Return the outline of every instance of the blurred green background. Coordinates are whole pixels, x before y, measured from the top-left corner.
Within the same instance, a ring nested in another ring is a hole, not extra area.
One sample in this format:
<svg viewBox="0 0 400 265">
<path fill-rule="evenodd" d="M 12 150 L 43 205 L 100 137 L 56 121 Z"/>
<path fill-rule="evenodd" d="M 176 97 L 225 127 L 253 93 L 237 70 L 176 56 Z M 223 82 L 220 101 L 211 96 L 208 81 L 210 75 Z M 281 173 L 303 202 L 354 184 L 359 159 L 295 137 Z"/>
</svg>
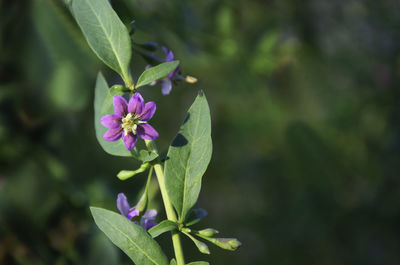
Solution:
<svg viewBox="0 0 400 265">
<path fill-rule="evenodd" d="M 196 227 L 215 227 L 226 237 L 238 237 L 244 245 L 234 254 L 210 245 L 211 256 L 200 255 L 190 241 L 184 240 L 187 261 L 207 260 L 214 264 L 338 264 L 400 264 L 400 110 L 399 106 L 400 48 L 400 3 L 396 0 L 232 0 L 172 1 L 150 0 L 112 0 L 113 6 L 126 24 L 136 19 L 135 41 L 156 41 L 171 48 L 181 62 L 182 72 L 199 78 L 199 83 L 175 85 L 170 96 L 162 96 L 159 86 L 141 89 L 145 99 L 156 101 L 158 110 L 151 123 L 162 134 L 157 143 L 161 149 L 166 149 L 199 88 L 205 91 L 211 107 L 214 150 L 211 164 L 203 179 L 203 187 L 198 206 L 208 210 L 209 216 Z M 95 226 L 88 210 L 89 205 L 101 206 L 116 211 L 115 202 L 118 192 L 125 192 L 133 204 L 146 176 L 138 176 L 127 182 L 118 181 L 115 174 L 121 169 L 135 169 L 139 164 L 131 159 L 112 157 L 103 152 L 95 137 L 93 121 L 93 93 L 96 74 L 101 68 L 110 84 L 120 82 L 115 73 L 105 68 L 93 54 L 62 0 L 0 1 L 0 265 L 21 264 L 84 264 L 91 265 L 130 264 L 128 258 L 112 245 Z M 144 69 L 146 62 L 134 53 L 133 64 L 135 78 Z M 170 238 L 165 234 L 160 241 L 171 257 Z M 153 204 L 165 216 L 158 196 Z"/>
</svg>

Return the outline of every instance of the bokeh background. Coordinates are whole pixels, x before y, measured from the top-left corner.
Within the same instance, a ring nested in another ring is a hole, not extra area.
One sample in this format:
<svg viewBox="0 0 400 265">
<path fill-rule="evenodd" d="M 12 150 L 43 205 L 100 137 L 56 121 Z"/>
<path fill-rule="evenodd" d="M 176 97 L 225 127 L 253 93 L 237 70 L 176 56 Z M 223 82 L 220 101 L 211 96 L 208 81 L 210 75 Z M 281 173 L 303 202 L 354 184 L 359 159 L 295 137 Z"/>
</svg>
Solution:
<svg viewBox="0 0 400 265">
<path fill-rule="evenodd" d="M 197 84 L 176 84 L 170 96 L 162 96 L 159 86 L 142 89 L 143 97 L 157 101 L 158 111 L 151 123 L 162 133 L 157 145 L 165 151 L 199 88 L 205 91 L 211 107 L 214 150 L 211 164 L 203 179 L 203 187 L 198 206 L 208 210 L 209 216 L 196 227 L 213 227 L 221 231 L 222 236 L 239 238 L 244 244 L 237 252 L 231 253 L 210 245 L 211 257 L 200 254 L 188 239 L 184 241 L 187 261 L 206 260 L 214 264 L 324 264 L 331 265 L 354 264 L 400 264 L 400 110 L 399 106 L 400 48 L 400 2 L 396 0 L 204 0 L 200 1 L 112 0 L 113 6 L 126 24 L 136 19 L 135 41 L 156 41 L 171 48 L 181 62 L 182 72 L 199 78 Z M 108 156 L 96 141 L 93 122 L 93 93 L 96 74 L 101 68 L 110 84 L 121 81 L 94 56 L 62 0 L 0 0 L 0 265 L 130 264 L 128 259 L 96 228 L 88 210 L 90 204 L 116 210 L 115 202 L 118 192 L 125 192 L 133 204 L 146 179 L 144 175 L 125 182 L 117 180 L 116 173 L 121 169 L 135 169 L 139 164 L 131 159 Z M 133 54 L 134 77 L 141 73 L 146 63 L 139 55 Z M 164 215 L 159 197 L 155 195 L 153 206 L 160 210 L 160 221 Z M 161 243 L 171 255 L 169 236 L 161 236 Z"/>
</svg>

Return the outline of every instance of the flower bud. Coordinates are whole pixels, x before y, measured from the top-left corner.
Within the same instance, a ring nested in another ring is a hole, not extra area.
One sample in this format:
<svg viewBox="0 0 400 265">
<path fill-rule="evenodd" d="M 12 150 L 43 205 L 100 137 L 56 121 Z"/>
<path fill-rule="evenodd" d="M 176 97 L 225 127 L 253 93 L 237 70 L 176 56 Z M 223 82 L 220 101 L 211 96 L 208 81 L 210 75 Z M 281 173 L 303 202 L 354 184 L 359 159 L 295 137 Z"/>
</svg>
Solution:
<svg viewBox="0 0 400 265">
<path fill-rule="evenodd" d="M 201 253 L 206 254 L 210 254 L 210 252 L 208 246 L 204 243 L 200 241 L 199 240 L 196 244 L 197 247 Z"/>
<path fill-rule="evenodd" d="M 241 242 L 234 238 L 210 238 L 209 241 L 220 247 L 224 249 L 233 251 L 237 249 L 237 248 L 241 246 Z"/>
<path fill-rule="evenodd" d="M 148 196 L 147 192 L 144 192 L 139 201 L 137 205 L 136 204 L 136 209 L 140 212 L 138 213 L 142 213 L 146 211 L 148 202 Z"/>
<path fill-rule="evenodd" d="M 208 229 L 205 229 L 198 231 L 199 234 L 204 236 L 209 237 L 214 236 L 214 235 L 219 233 L 220 232 L 215 229 L 211 228 L 206 228 Z"/>
</svg>

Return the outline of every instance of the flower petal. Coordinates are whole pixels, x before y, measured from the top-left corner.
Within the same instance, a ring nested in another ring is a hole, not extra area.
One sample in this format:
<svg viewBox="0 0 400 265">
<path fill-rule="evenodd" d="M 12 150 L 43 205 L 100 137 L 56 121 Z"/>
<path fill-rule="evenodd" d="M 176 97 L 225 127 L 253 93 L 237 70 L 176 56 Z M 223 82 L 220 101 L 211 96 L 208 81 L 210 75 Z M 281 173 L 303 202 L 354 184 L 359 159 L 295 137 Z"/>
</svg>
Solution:
<svg viewBox="0 0 400 265">
<path fill-rule="evenodd" d="M 157 225 L 157 223 L 153 222 L 155 221 L 145 219 L 144 221 L 141 221 L 141 225 L 146 231 L 153 227 Z"/>
<path fill-rule="evenodd" d="M 118 115 L 114 114 L 110 115 L 106 115 L 102 117 L 100 121 L 102 125 L 108 128 L 117 128 L 122 125 L 120 125 L 120 118 Z"/>
<path fill-rule="evenodd" d="M 144 100 L 140 93 L 135 93 L 131 98 L 129 101 L 128 110 L 128 112 L 136 114 L 140 114 L 144 108 Z"/>
<path fill-rule="evenodd" d="M 151 210 L 147 210 L 145 213 L 142 218 L 143 218 L 151 220 L 155 220 L 155 219 L 157 216 L 157 210 L 153 209 L 149 209 Z"/>
<path fill-rule="evenodd" d="M 131 151 L 135 146 L 137 141 L 137 135 L 135 135 L 131 132 L 130 131 L 127 135 L 123 135 L 123 141 L 127 149 L 127 150 Z"/>
<path fill-rule="evenodd" d="M 163 95 L 167 95 L 171 92 L 172 88 L 172 83 L 170 79 L 164 79 L 162 80 L 161 81 L 161 90 Z"/>
<path fill-rule="evenodd" d="M 116 141 L 121 138 L 123 129 L 121 128 L 123 127 L 120 127 L 116 128 L 112 128 L 110 129 L 104 134 L 103 139 L 107 141 L 113 142 Z"/>
<path fill-rule="evenodd" d="M 117 203 L 117 207 L 121 214 L 125 216 L 127 216 L 129 212 L 130 207 L 128 202 L 127 198 L 124 193 L 120 193 L 118 194 Z"/>
<path fill-rule="evenodd" d="M 171 82 L 173 80 L 174 76 L 178 71 L 180 69 L 180 65 L 178 65 L 175 69 L 175 70 L 168 74 L 168 78 Z"/>
<path fill-rule="evenodd" d="M 156 110 L 156 104 L 153 102 L 150 102 L 146 103 L 142 112 L 139 116 L 139 119 L 143 121 L 147 121 L 151 119 L 154 114 Z"/>
<path fill-rule="evenodd" d="M 165 62 L 171 62 L 175 60 L 175 57 L 172 51 L 167 48 L 168 47 L 163 46 L 162 48 L 166 55 Z"/>
<path fill-rule="evenodd" d="M 157 131 L 150 125 L 146 123 L 142 123 L 144 124 L 139 124 L 137 128 L 137 135 L 143 139 L 148 140 L 153 140 L 157 138 L 158 138 L 159 135 Z"/>
<path fill-rule="evenodd" d="M 149 210 L 148 209 L 142 217 L 141 220 L 141 225 L 146 231 L 156 225 L 157 223 L 154 222 L 155 219 L 157 215 L 157 211 L 153 209 Z"/>
<path fill-rule="evenodd" d="M 139 216 L 139 212 L 136 208 L 136 206 L 135 206 L 131 208 L 126 216 L 130 221 L 133 217 L 138 216 Z"/>
<path fill-rule="evenodd" d="M 115 114 L 120 116 L 120 117 L 124 116 L 127 112 L 127 106 L 128 104 L 125 98 L 121 97 L 123 96 L 116 95 L 113 99 L 114 111 Z"/>
</svg>

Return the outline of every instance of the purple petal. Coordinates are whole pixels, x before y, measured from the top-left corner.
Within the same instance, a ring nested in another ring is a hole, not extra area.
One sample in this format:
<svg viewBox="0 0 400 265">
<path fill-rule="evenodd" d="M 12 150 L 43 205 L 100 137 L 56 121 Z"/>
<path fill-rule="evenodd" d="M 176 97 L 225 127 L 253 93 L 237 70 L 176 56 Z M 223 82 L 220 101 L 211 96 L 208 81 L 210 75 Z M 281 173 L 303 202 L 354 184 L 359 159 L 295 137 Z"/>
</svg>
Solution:
<svg viewBox="0 0 400 265">
<path fill-rule="evenodd" d="M 151 210 L 147 210 L 143 216 L 142 217 L 141 221 L 141 225 L 146 231 L 156 225 L 157 223 L 154 222 L 155 219 L 157 215 L 157 211 L 153 209 Z"/>
<path fill-rule="evenodd" d="M 130 131 L 127 135 L 123 135 L 123 141 L 127 149 L 130 151 L 135 147 L 137 140 L 137 135 L 135 135 L 131 132 Z"/>
<path fill-rule="evenodd" d="M 168 47 L 163 46 L 162 48 L 166 55 L 165 62 L 171 62 L 175 60 L 175 57 L 172 51 L 167 48 Z"/>
<path fill-rule="evenodd" d="M 104 134 L 103 139 L 107 141 L 113 142 L 116 141 L 121 138 L 123 129 L 121 128 L 123 127 L 118 127 L 120 128 L 112 128 L 110 129 Z"/>
<path fill-rule="evenodd" d="M 148 140 L 153 140 L 157 138 L 158 138 L 159 135 L 157 131 L 150 125 L 146 123 L 142 123 L 144 124 L 139 124 L 137 128 L 137 135 L 143 139 Z"/>
<path fill-rule="evenodd" d="M 151 119 L 154 114 L 156 110 L 156 104 L 153 102 L 149 102 L 147 103 L 146 103 L 144 108 L 142 112 L 139 117 L 139 119 L 143 121 L 147 121 Z"/>
<path fill-rule="evenodd" d="M 114 114 L 112 115 L 106 115 L 102 117 L 100 121 L 102 125 L 108 128 L 118 128 L 120 125 L 120 118 L 118 115 Z"/>
<path fill-rule="evenodd" d="M 127 112 L 128 106 L 127 101 L 121 96 L 117 95 L 113 97 L 114 112 L 115 114 L 120 116 L 120 117 L 124 116 Z"/>
<path fill-rule="evenodd" d="M 170 79 L 164 79 L 162 80 L 161 81 L 161 90 L 163 95 L 168 95 L 170 92 L 172 88 L 172 83 Z"/>
<path fill-rule="evenodd" d="M 155 220 L 155 219 L 157 216 L 157 210 L 153 209 L 149 210 L 147 210 L 143 216 L 142 218 L 151 220 Z"/>
<path fill-rule="evenodd" d="M 130 221 L 133 217 L 138 216 L 139 216 L 139 212 L 136 208 L 136 207 L 137 206 L 133 207 L 130 209 L 129 210 L 128 214 L 126 216 Z"/>
<path fill-rule="evenodd" d="M 175 69 L 175 70 L 168 74 L 168 79 L 171 81 L 174 77 L 174 76 L 178 71 L 180 67 L 180 65 L 178 65 Z"/>
<path fill-rule="evenodd" d="M 146 231 L 153 227 L 157 225 L 158 224 L 151 220 L 144 220 L 141 225 Z"/>
<path fill-rule="evenodd" d="M 128 202 L 127 198 L 124 193 L 120 193 L 118 194 L 117 203 L 117 207 L 121 214 L 125 216 L 127 216 L 129 212 L 130 207 Z"/>
<path fill-rule="evenodd" d="M 144 100 L 140 93 L 135 93 L 131 98 L 129 101 L 128 110 L 128 112 L 136 114 L 140 114 L 142 111 L 144 107 Z"/>
</svg>

